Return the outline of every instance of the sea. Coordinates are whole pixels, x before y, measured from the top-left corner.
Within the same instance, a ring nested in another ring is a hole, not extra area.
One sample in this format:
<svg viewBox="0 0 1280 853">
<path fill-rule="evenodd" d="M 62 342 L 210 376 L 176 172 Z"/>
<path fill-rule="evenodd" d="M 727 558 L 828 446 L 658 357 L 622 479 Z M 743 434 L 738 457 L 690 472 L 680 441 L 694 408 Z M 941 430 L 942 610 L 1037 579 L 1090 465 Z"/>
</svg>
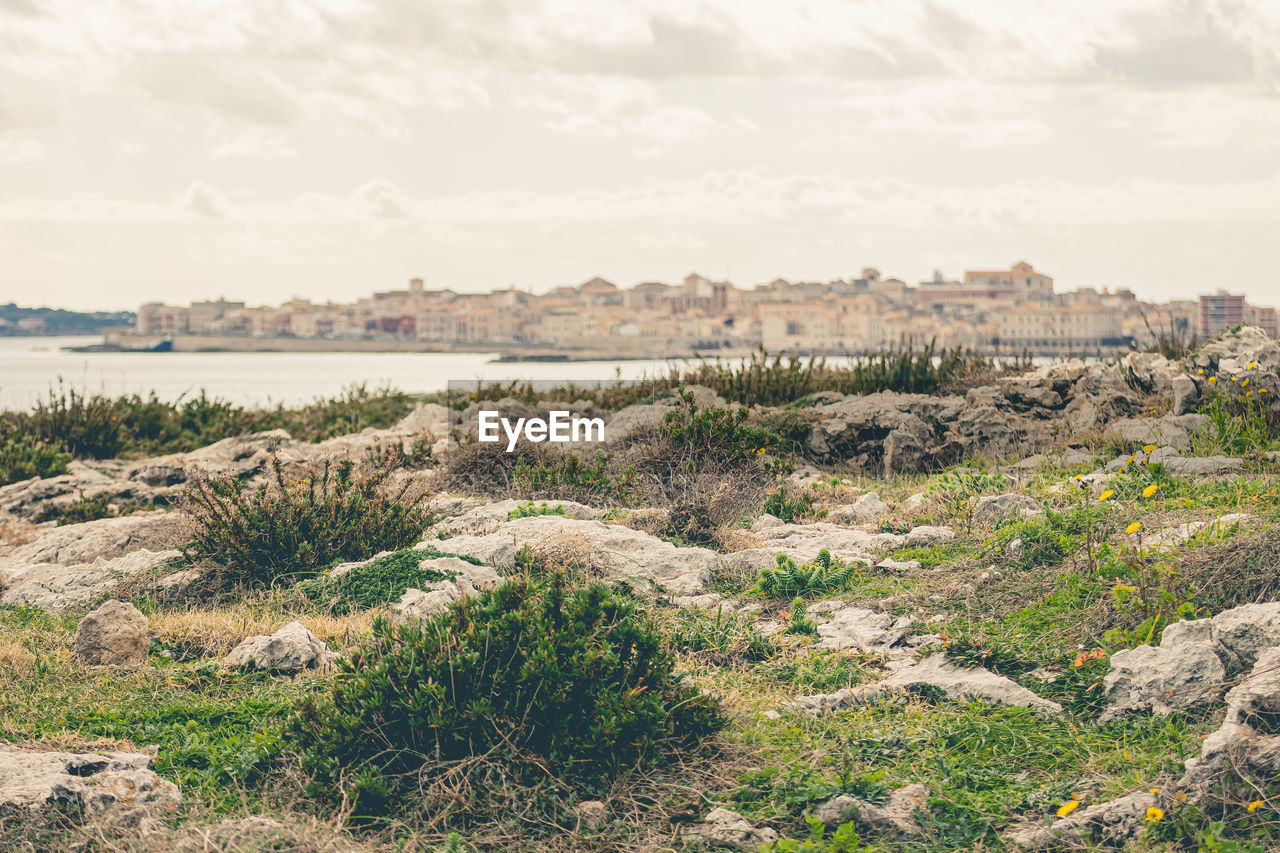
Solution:
<svg viewBox="0 0 1280 853">
<path fill-rule="evenodd" d="M 170 401 L 202 392 L 249 407 L 295 405 L 338 395 L 351 385 L 362 383 L 371 388 L 387 385 L 412 393 L 439 391 L 454 384 L 511 380 L 578 384 L 665 374 L 680 361 L 496 362 L 497 353 L 171 353 L 80 353 L 66 348 L 101 343 L 101 336 L 64 336 L 56 337 L 0 337 L 0 409 L 25 410 L 60 387 L 86 393 L 155 395 Z"/>
</svg>

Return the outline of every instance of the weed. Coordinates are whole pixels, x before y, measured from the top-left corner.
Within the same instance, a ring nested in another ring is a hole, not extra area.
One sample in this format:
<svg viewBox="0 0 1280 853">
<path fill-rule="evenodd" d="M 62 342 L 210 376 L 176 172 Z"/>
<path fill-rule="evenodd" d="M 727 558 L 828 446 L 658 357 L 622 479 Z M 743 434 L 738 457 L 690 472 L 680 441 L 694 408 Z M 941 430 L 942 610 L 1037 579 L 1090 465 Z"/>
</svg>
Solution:
<svg viewBox="0 0 1280 853">
<path fill-rule="evenodd" d="M 274 462 L 275 480 L 250 491 L 239 479 L 215 477 L 197 481 L 181 506 L 198 524 L 187 553 L 189 559 L 209 559 L 218 565 L 212 576 L 219 589 L 237 585 L 265 588 L 286 577 L 315 572 L 321 567 L 339 562 L 366 559 L 383 550 L 401 548 L 416 542 L 432 519 L 419 508 L 423 497 L 409 495 L 409 481 L 394 493 L 384 491 L 388 470 L 357 471 L 350 460 L 342 460 L 333 471 L 328 463 L 302 481 L 286 482 L 280 462 Z"/>
<path fill-rule="evenodd" d="M 812 515 L 814 511 L 814 507 L 810 498 L 802 493 L 793 497 L 788 497 L 786 485 L 780 485 L 766 500 L 763 507 L 764 512 L 774 516 L 787 523 L 795 523 Z"/>
<path fill-rule="evenodd" d="M 762 570 L 755 588 L 761 593 L 772 596 L 818 594 L 836 591 L 848 584 L 855 574 L 855 565 L 841 566 L 833 561 L 828 550 L 822 548 L 812 563 L 800 564 L 783 554 L 777 555 L 776 566 Z"/>
<path fill-rule="evenodd" d="M 563 517 L 565 513 L 563 505 L 550 506 L 545 502 L 536 506 L 532 500 L 519 505 L 508 513 L 508 520 L 512 520 L 529 517 L 554 515 Z"/>
<path fill-rule="evenodd" d="M 326 571 L 322 576 L 302 581 L 296 588 L 297 592 L 314 605 L 319 605 L 332 614 L 340 615 L 397 602 L 409 587 L 421 588 L 426 584 L 452 579 L 455 573 L 418 568 L 422 561 L 444 556 L 456 556 L 428 548 L 403 550 L 381 556 L 363 564 L 352 567 L 335 578 Z M 476 562 L 473 558 L 461 557 L 469 562 Z"/>
<path fill-rule="evenodd" d="M 65 474 L 72 457 L 54 446 L 27 436 L 20 435 L 13 437 L 5 435 L 5 430 L 0 429 L 0 486 L 36 477 L 50 477 Z"/>
</svg>

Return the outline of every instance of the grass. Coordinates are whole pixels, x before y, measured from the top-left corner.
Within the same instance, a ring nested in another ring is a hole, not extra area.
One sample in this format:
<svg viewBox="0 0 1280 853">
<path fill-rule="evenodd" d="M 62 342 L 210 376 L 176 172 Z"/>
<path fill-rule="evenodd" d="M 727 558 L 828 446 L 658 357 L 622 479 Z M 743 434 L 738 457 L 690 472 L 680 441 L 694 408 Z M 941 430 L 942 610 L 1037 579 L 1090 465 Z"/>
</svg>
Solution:
<svg viewBox="0 0 1280 853">
<path fill-rule="evenodd" d="M 390 387 L 372 389 L 362 383 L 350 386 L 338 395 L 296 407 L 249 409 L 202 392 L 170 402 L 161 400 L 153 393 L 145 398 L 136 394 L 113 397 L 69 387 L 61 382 L 29 411 L 0 412 L 0 447 L 25 435 L 28 440 L 77 458 L 136 458 L 190 451 L 231 436 L 280 429 L 301 441 L 318 441 L 371 428 L 389 428 L 412 411 L 416 401 L 406 393 Z"/>
</svg>

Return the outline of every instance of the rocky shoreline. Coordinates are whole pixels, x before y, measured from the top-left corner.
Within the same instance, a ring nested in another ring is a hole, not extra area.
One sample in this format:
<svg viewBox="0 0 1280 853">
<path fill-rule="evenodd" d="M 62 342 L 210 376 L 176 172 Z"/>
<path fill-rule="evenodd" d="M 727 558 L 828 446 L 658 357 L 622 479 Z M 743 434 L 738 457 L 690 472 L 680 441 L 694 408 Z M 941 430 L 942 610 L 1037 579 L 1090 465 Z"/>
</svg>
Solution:
<svg viewBox="0 0 1280 853">
<path fill-rule="evenodd" d="M 1227 430 L 1265 423 L 1280 387 L 1280 344 L 1248 327 L 1209 343 L 1182 362 L 1135 352 L 1116 362 L 1062 362 L 951 394 L 816 394 L 792 407 L 745 407 L 741 429 L 789 430 L 795 448 L 727 462 L 693 486 L 664 472 L 667 506 L 645 502 L 656 490 L 640 462 L 631 497 L 602 501 L 621 467 L 588 488 L 521 468 L 494 469 L 493 488 L 458 489 L 479 482 L 478 464 L 448 434 L 457 413 L 426 403 L 395 425 L 309 444 L 280 431 L 231 437 L 191 452 L 131 460 L 74 460 L 65 474 L 0 486 L 0 684 L 12 697 L 0 702 L 0 827 L 25 850 L 101 826 L 125 849 L 393 849 L 393 833 L 362 830 L 301 798 L 281 804 L 278 782 L 236 781 L 248 811 L 210 800 L 209 783 L 174 745 L 173 725 L 203 725 L 196 709 L 227 701 L 210 684 L 255 708 L 327 688 L 377 618 L 419 625 L 489 596 L 511 578 L 554 575 L 618 589 L 661 628 L 685 678 L 723 706 L 729 726 L 690 763 L 689 786 L 652 778 L 568 795 L 554 825 L 513 827 L 459 822 L 459 842 L 478 849 L 791 850 L 787 840 L 848 831 L 875 850 L 1052 849 L 1200 844 L 1216 832 L 1265 847 L 1280 842 L 1280 593 L 1276 575 L 1279 472 L 1274 432 L 1247 448 Z M 385 490 L 417 499 L 429 523 L 415 542 L 325 566 L 240 597 L 207 592 L 218 567 L 192 553 L 192 487 L 211 478 L 264 490 L 346 460 L 377 459 L 388 468 Z M 606 417 L 606 448 L 618 464 L 669 435 L 673 413 L 740 409 L 704 387 L 608 412 L 583 401 L 501 401 L 508 410 L 531 414 L 561 409 Z M 346 606 L 342 584 L 391 564 L 406 559 L 424 580 L 371 607 Z M 103 499 L 112 516 L 59 526 L 60 513 L 88 497 Z M 142 724 L 144 695 L 160 696 L 189 721 Z M 428 849 L 446 849 L 453 825 L 446 820 L 422 828 Z M 760 488 L 722 523 L 715 507 L 749 492 L 742 471 Z"/>
</svg>

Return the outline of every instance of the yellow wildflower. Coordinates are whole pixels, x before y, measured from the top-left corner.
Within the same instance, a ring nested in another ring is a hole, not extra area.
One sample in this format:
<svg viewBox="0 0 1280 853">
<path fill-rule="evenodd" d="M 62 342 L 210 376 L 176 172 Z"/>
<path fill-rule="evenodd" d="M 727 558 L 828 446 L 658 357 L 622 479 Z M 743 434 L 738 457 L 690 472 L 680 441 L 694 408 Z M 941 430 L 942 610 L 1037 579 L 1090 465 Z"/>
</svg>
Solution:
<svg viewBox="0 0 1280 853">
<path fill-rule="evenodd" d="M 1256 800 L 1248 804 L 1247 809 L 1248 812 L 1253 812 L 1255 811 L 1264 804 L 1264 800 Z"/>
<path fill-rule="evenodd" d="M 1255 369 L 1257 365 L 1257 361 L 1253 361 L 1248 364 L 1246 369 L 1250 370 Z"/>
<path fill-rule="evenodd" d="M 1064 817 L 1068 815 L 1078 808 L 1081 803 L 1077 800 L 1074 799 L 1062 804 L 1058 809 L 1056 813 L 1058 817 Z"/>
<path fill-rule="evenodd" d="M 1215 376 L 1211 376 L 1208 380 L 1208 384 L 1213 384 L 1217 382 L 1217 377 Z"/>
<path fill-rule="evenodd" d="M 1264 394 L 1269 393 L 1268 389 L 1264 388 L 1262 388 L 1258 390 L 1259 395 L 1260 394 Z"/>
<path fill-rule="evenodd" d="M 1156 822 L 1161 820 L 1164 816 L 1164 812 L 1160 807 L 1151 806 L 1146 811 L 1146 820 L 1149 822 Z"/>
<path fill-rule="evenodd" d="M 1157 448 L 1157 444 L 1147 444 L 1142 448 L 1144 452 L 1149 453 L 1154 452 Z"/>
<path fill-rule="evenodd" d="M 1157 794 L 1159 789 L 1154 787 L 1149 789 L 1149 793 L 1153 794 Z"/>
<path fill-rule="evenodd" d="M 1249 384 L 1250 380 L 1249 378 L 1245 378 L 1241 383 L 1241 387 L 1243 388 Z"/>
<path fill-rule="evenodd" d="M 1099 501 L 1106 501 L 1114 496 L 1114 490 L 1109 489 L 1102 492 L 1099 496 Z"/>
<path fill-rule="evenodd" d="M 1204 374 L 1204 370 L 1202 369 L 1198 369 L 1197 373 L 1199 374 L 1197 375 L 1202 375 Z"/>
<path fill-rule="evenodd" d="M 1187 793 L 1183 790 L 1178 790 L 1174 795 L 1175 800 L 1181 803 L 1185 803 L 1188 801 L 1188 797 Z"/>
<path fill-rule="evenodd" d="M 1126 529 L 1126 533 L 1130 535 L 1137 533 L 1141 528 L 1142 526 L 1140 522 L 1135 521 L 1130 524 Z"/>
<path fill-rule="evenodd" d="M 1143 498 L 1149 498 L 1156 494 L 1159 488 L 1158 484 L 1151 484 L 1146 487 L 1141 494 Z"/>
</svg>

